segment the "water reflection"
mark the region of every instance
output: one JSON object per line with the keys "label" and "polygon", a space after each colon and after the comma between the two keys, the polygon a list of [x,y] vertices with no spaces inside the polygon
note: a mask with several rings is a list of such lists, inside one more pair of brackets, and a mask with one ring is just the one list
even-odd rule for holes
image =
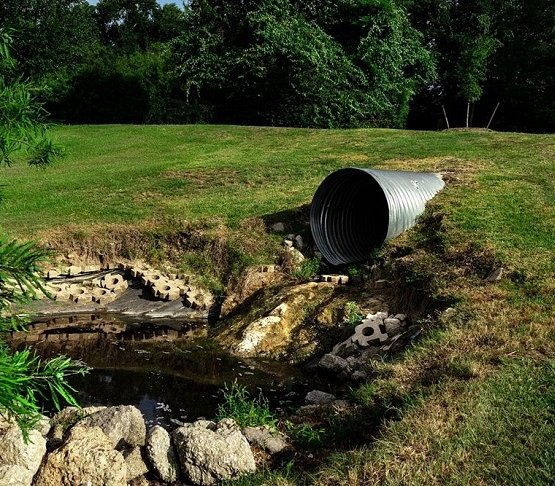
{"label": "water reflection", "polygon": [[[187,420],[193,420],[199,417],[213,418],[222,397],[221,388],[236,381],[246,386],[255,396],[260,389],[276,409],[283,409],[298,404],[310,384],[297,368],[285,364],[258,360],[241,361],[224,352],[208,339],[206,325],[197,323],[158,321],[139,322],[115,316],[90,315],[86,316],[63,316],[32,324],[27,333],[12,333],[10,341],[12,348],[32,347],[41,356],[46,358],[62,354],[81,360],[93,368],[88,377],[73,377],[71,383],[78,391],[78,397],[82,405],[105,405],[134,404],[142,411],[149,425],[159,424],[172,428]],[[313,376],[310,385],[315,385]]]}

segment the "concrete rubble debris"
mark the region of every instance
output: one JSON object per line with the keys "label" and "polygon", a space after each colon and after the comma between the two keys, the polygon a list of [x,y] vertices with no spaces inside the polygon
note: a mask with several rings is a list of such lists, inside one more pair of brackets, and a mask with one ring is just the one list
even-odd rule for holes
{"label": "concrete rubble debris", "polygon": [[336,275],[322,274],[319,279],[323,282],[329,282],[337,284],[341,284],[346,285],[349,281],[349,277],[346,275]]}
{"label": "concrete rubble debris", "polygon": [[105,304],[111,302],[117,298],[117,294],[108,289],[98,287],[92,289],[92,297],[93,301],[99,304]]}
{"label": "concrete rubble debris", "polygon": [[111,273],[106,275],[102,278],[100,283],[102,287],[111,290],[118,292],[118,291],[122,291],[128,288],[128,283],[122,275],[118,273]]}
{"label": "concrete rubble debris", "polygon": [[378,341],[382,343],[388,340],[388,335],[382,331],[383,322],[384,321],[376,317],[366,319],[355,328],[355,334],[351,337],[352,341],[362,347],[367,347],[372,343]]}

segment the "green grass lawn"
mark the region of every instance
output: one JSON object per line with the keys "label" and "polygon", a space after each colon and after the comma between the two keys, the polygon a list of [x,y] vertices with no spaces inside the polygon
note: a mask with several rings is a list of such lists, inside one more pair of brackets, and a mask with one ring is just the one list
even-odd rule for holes
{"label": "green grass lawn", "polygon": [[[46,170],[34,170],[22,164],[0,169],[5,200],[0,221],[2,230],[16,237],[46,240],[63,227],[94,234],[100,226],[151,228],[171,218],[199,225],[225,227],[239,239],[245,239],[245,220],[254,221],[308,204],[317,186],[331,170],[351,166],[447,172],[448,184],[434,201],[433,210],[442,214],[445,245],[440,251],[426,246],[426,228],[423,224],[389,246],[403,245],[413,251],[414,267],[441,279],[441,293],[456,297],[456,318],[431,331],[411,350],[376,367],[376,383],[402,397],[398,421],[384,422],[378,439],[358,449],[342,451],[330,457],[307,481],[330,484],[544,484],[555,476],[554,396],[555,312],[555,136],[485,132],[415,132],[396,130],[311,130],[194,125],[190,126],[79,126],[55,128],[55,135],[67,148],[67,158]],[[476,269],[482,254],[506,267],[509,278],[495,284],[485,284]],[[259,482],[286,484],[293,481],[280,474],[262,477]]]}

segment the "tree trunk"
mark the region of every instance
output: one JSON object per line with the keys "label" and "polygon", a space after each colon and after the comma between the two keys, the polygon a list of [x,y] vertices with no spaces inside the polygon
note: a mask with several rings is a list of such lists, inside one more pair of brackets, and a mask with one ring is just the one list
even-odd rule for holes
{"label": "tree trunk", "polygon": [[442,105],[442,108],[446,123],[447,129],[451,128],[450,127],[449,121],[447,115],[444,105]]}
{"label": "tree trunk", "polygon": [[470,107],[470,103],[468,100],[467,104],[466,119],[466,128],[470,127],[469,126],[469,115]]}
{"label": "tree trunk", "polygon": [[492,114],[486,127],[488,130],[489,128],[491,123],[495,115],[500,104],[500,102],[498,102]]}

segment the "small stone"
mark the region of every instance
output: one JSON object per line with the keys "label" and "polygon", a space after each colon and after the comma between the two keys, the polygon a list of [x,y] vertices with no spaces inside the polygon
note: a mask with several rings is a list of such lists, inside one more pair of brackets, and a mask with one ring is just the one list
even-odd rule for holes
{"label": "small stone", "polygon": [[292,262],[294,265],[298,265],[305,261],[305,257],[304,256],[298,249],[290,247],[287,247],[288,253]]}
{"label": "small stone", "polygon": [[285,239],[284,242],[283,242],[286,247],[291,248],[293,247],[293,241],[288,239]]}
{"label": "small stone", "polygon": [[406,319],[406,315],[404,314],[396,314],[395,316],[394,314],[394,318],[399,320],[400,321],[404,321]]}
{"label": "small stone", "polygon": [[393,318],[386,318],[383,322],[384,324],[386,333],[390,336],[392,336],[398,333],[401,329],[401,323],[399,319]]}
{"label": "small stone", "polygon": [[352,355],[357,353],[359,349],[357,345],[353,343],[350,337],[348,339],[335,345],[330,354],[342,357],[342,358],[346,358]]}
{"label": "small stone", "polygon": [[382,289],[386,287],[388,283],[388,281],[384,279],[379,279],[381,280],[376,280],[374,283],[374,287],[377,289]]}
{"label": "small stone", "polygon": [[336,400],[336,397],[332,394],[328,393],[318,390],[314,390],[306,394],[305,400],[306,405],[324,405],[329,404]]}
{"label": "small stone", "polygon": [[342,375],[347,375],[351,372],[350,367],[347,361],[339,356],[327,353],[319,360],[318,365],[319,368],[341,376]]}
{"label": "small stone", "polygon": [[363,381],[367,379],[367,373],[361,370],[357,370],[351,375],[351,379],[358,382]]}
{"label": "small stone", "polygon": [[281,222],[276,222],[278,223],[274,223],[271,227],[272,231],[277,232],[283,232],[285,229],[285,227],[283,223]]}
{"label": "small stone", "polygon": [[295,246],[299,249],[302,250],[304,247],[304,243],[303,239],[301,235],[296,235],[294,239]]}
{"label": "small stone", "polygon": [[265,427],[247,427],[242,430],[242,432],[250,444],[254,444],[265,450],[272,455],[280,454],[285,450],[289,448],[289,445],[283,436],[277,432],[273,433]]}
{"label": "small stone", "polygon": [[504,268],[502,267],[498,267],[493,269],[486,279],[487,282],[495,282],[500,281],[502,277],[504,272]]}

